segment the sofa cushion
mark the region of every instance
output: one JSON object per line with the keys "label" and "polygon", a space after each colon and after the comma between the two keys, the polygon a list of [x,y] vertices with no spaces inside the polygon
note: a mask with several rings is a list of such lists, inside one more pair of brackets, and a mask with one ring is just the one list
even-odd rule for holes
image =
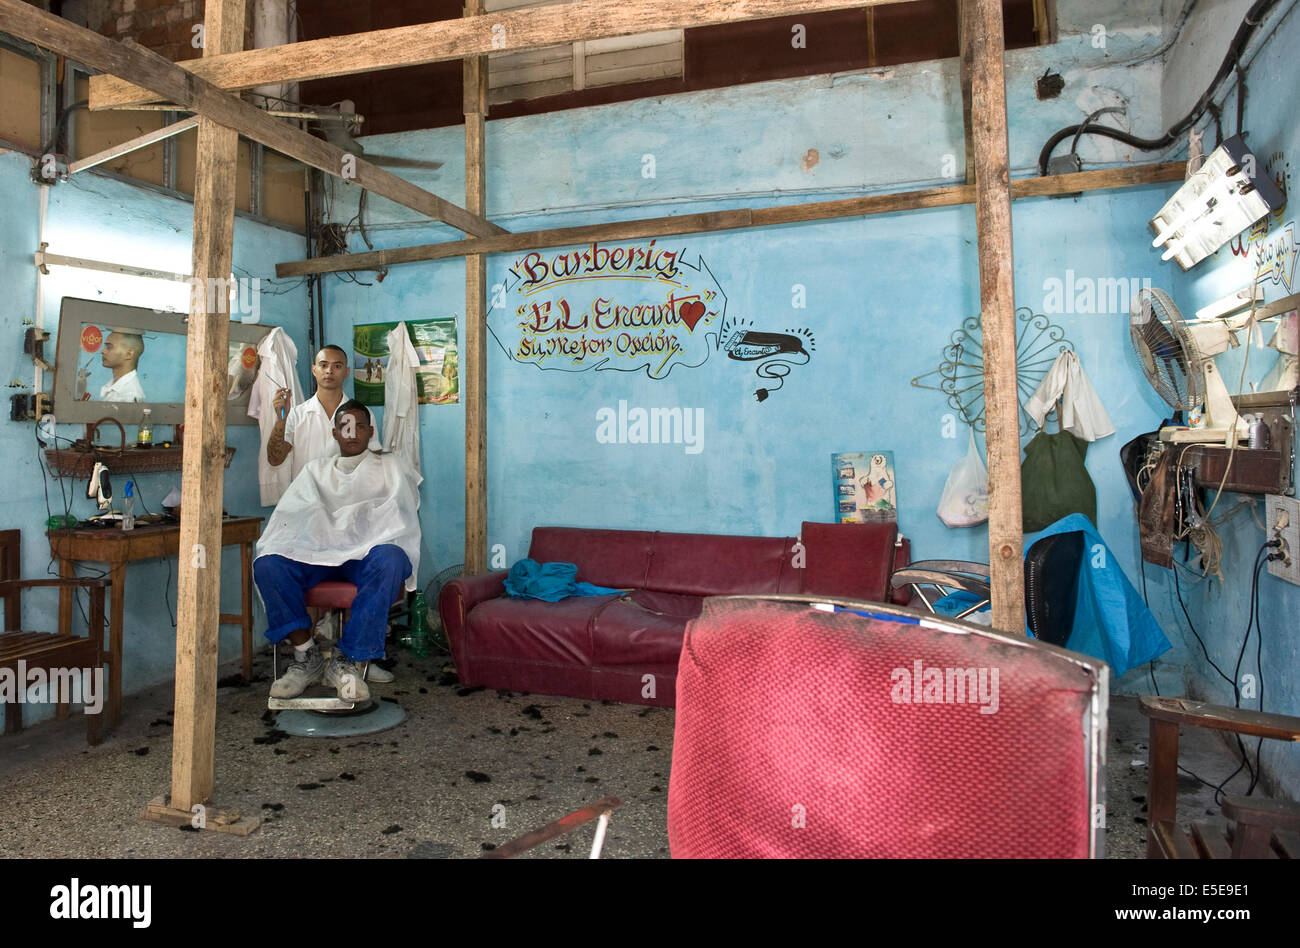
{"label": "sofa cushion", "polygon": [[649,589],[694,595],[762,594],[780,592],[783,571],[793,571],[793,539],[703,534],[655,533],[649,573],[643,586]]}
{"label": "sofa cushion", "polygon": [[631,596],[610,605],[595,617],[592,634],[594,663],[601,666],[618,665],[634,665],[645,673],[658,675],[675,673],[687,623],[700,614],[703,601],[700,597],[685,597],[637,590]]}
{"label": "sofa cushion", "polygon": [[806,551],[806,565],[803,571],[803,592],[828,596],[852,598],[876,602],[889,602],[891,590],[889,581],[893,571],[895,542],[897,537],[896,523],[837,524],[804,522],[801,529],[801,539]]}
{"label": "sofa cushion", "polygon": [[619,598],[615,595],[590,597],[572,597],[553,603],[536,600],[519,600],[502,597],[479,603],[468,615],[469,640],[473,658],[504,658],[565,664],[590,665],[593,660],[591,625],[596,614]]}
{"label": "sofa cushion", "polygon": [[577,580],[608,587],[629,588],[644,586],[649,565],[654,534],[646,531],[611,530],[558,527],[534,527],[528,556],[540,563],[567,562],[578,565]]}

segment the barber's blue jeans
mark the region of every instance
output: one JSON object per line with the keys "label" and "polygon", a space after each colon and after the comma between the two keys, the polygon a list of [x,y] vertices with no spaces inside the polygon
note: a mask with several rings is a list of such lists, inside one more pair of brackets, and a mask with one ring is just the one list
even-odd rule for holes
{"label": "barber's blue jeans", "polygon": [[358,588],[339,642],[340,651],[354,661],[366,661],[383,657],[388,614],[411,572],[410,560],[397,545],[385,544],[373,548],[363,559],[350,561],[338,566],[323,566],[303,563],[275,554],[259,556],[253,562],[254,579],[265,605],[268,621],[266,636],[271,642],[279,642],[294,631],[314,627],[304,604],[305,592],[323,581],[347,581]]}

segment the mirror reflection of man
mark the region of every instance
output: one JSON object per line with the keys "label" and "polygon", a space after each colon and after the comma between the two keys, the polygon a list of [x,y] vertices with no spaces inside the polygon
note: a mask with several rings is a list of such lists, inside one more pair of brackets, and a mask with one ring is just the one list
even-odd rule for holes
{"label": "mirror reflection of man", "polygon": [[137,371],[138,362],[144,350],[144,341],[140,334],[128,331],[113,331],[107,337],[101,350],[101,364],[113,372],[113,379],[100,388],[100,400],[116,402],[146,402]]}
{"label": "mirror reflection of man", "polygon": [[[267,442],[267,459],[271,465],[277,467],[289,460],[292,466],[292,474],[295,479],[306,464],[315,458],[340,455],[339,446],[333,434],[333,416],[344,400],[343,384],[349,373],[347,353],[340,346],[326,345],[316,355],[312,365],[312,374],[317,383],[317,391],[313,397],[287,411],[287,416],[277,421]],[[293,394],[287,387],[277,390],[273,405],[277,415],[284,414]],[[376,453],[382,449],[377,425],[372,430],[368,448]]]}

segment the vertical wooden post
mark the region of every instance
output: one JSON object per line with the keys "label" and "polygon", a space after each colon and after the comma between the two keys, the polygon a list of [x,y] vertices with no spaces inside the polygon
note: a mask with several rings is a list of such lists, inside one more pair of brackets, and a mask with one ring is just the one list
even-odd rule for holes
{"label": "vertical wooden post", "polygon": [[962,36],[971,44],[972,120],[983,341],[989,484],[989,538],[992,610],[995,629],[1022,634],[1025,627],[1019,434],[1010,185],[1004,64],[1004,36],[1001,0],[962,0]]}
{"label": "vertical wooden post", "polygon": [[973,184],[975,179],[975,166],[972,121],[972,94],[971,89],[972,53],[969,24],[965,15],[960,15],[958,24],[959,36],[959,72],[962,101],[963,137],[965,157],[964,164],[965,184]]}
{"label": "vertical wooden post", "polygon": [[[185,811],[209,798],[213,788],[223,489],[229,320],[226,286],[232,264],[238,133],[207,119],[199,119],[194,200],[193,275],[186,357],[185,430],[179,551],[174,733],[172,765],[171,807]],[[204,57],[239,51],[244,43],[245,0],[207,0],[204,27]]]}
{"label": "vertical wooden post", "polygon": [[[486,373],[486,316],[487,312],[486,257],[482,254],[468,254],[465,258],[465,341],[460,364],[462,393],[465,405],[466,488],[465,569],[467,573],[483,572],[487,567]],[[483,216],[486,211],[484,150],[487,107],[487,56],[465,57],[463,66],[465,130],[465,208],[472,214]],[[474,16],[483,14],[483,0],[467,0],[463,15]]]}

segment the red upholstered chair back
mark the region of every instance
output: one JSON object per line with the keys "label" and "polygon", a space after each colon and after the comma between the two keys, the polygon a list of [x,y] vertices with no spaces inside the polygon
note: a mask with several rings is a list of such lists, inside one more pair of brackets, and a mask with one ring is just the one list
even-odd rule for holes
{"label": "red upholstered chair back", "polygon": [[[918,625],[816,610],[807,604],[746,599],[709,599],[701,616],[689,625],[679,663],[675,741],[668,799],[669,840],[673,857],[1061,858],[1099,855],[1101,829],[1093,829],[1093,807],[1103,802],[1107,672],[1104,665],[1052,646],[934,617]],[[862,608],[908,615],[891,607],[863,604]]]}

